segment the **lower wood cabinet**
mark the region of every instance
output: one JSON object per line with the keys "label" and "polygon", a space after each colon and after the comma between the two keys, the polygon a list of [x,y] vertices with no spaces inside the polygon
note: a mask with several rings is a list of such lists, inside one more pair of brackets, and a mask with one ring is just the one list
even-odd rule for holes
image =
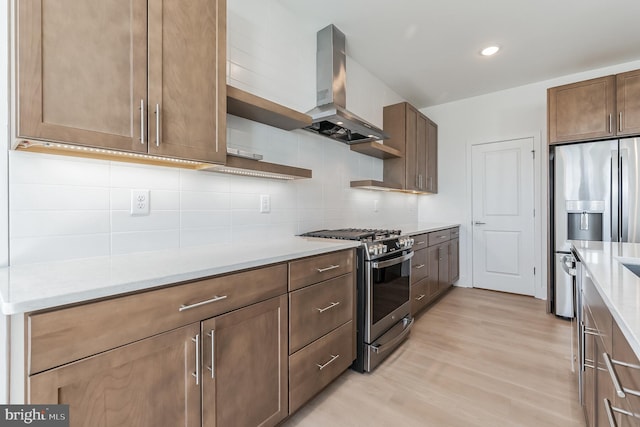
{"label": "lower wood cabinet", "polygon": [[195,341],[200,333],[200,324],[196,323],[152,337],[29,377],[28,382],[30,404],[70,404],[70,427],[100,426],[138,426],[145,427],[168,426],[180,426],[195,427],[200,426],[200,387],[195,375],[201,371],[195,362],[199,360]]}
{"label": "lower wood cabinet", "polygon": [[287,328],[288,310],[287,295],[275,298],[210,319],[202,322],[202,426],[274,426],[288,415],[288,400],[287,391],[288,373]]}
{"label": "lower wood cabinet", "polygon": [[459,277],[459,227],[435,231],[414,236],[416,242],[412,264],[411,291],[411,312],[413,316],[424,308],[450,288]]}

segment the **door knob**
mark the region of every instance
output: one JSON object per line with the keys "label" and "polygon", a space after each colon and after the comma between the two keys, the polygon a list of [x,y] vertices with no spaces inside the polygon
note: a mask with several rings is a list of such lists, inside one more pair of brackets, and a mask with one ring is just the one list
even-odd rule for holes
{"label": "door knob", "polygon": [[487,224],[485,222],[475,221],[474,220],[474,225],[483,225]]}

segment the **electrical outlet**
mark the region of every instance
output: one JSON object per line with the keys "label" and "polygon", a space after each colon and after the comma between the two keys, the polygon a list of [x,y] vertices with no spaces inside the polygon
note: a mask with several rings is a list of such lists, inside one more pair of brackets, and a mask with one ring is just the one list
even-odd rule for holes
{"label": "electrical outlet", "polygon": [[149,215],[150,209],[150,194],[149,190],[135,190],[131,189],[131,216],[138,216]]}
{"label": "electrical outlet", "polygon": [[261,195],[260,198],[260,213],[269,213],[270,211],[270,195]]}

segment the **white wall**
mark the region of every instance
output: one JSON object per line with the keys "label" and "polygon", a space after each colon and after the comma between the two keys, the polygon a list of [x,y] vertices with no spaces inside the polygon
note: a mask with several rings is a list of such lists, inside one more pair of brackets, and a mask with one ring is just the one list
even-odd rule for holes
{"label": "white wall", "polygon": [[[8,165],[7,154],[9,135],[9,92],[8,75],[9,67],[8,60],[9,56],[8,49],[9,7],[6,3],[0,14],[0,267],[8,265],[8,250],[9,246],[8,237]],[[8,402],[8,322],[8,318],[0,314],[0,404]]]}
{"label": "white wall", "polygon": [[[293,182],[283,182],[151,166],[144,166],[14,151],[9,153],[9,185],[10,261],[13,265],[36,262],[115,254],[215,243],[226,243],[296,234],[314,229],[352,226],[369,227],[417,222],[417,196],[350,189],[350,180],[382,179],[382,160],[349,151],[348,146],[301,130],[288,132],[228,115],[228,145],[262,153],[266,161],[313,169],[313,179]],[[276,2],[228,0],[228,83],[302,112],[315,107],[315,58],[317,29],[305,27]],[[348,107],[356,113],[382,127],[382,107],[402,99],[354,61],[348,59]],[[151,190],[151,215],[133,218],[128,214],[130,189]],[[258,209],[260,194],[272,195],[271,214],[259,214]],[[379,200],[379,212],[373,210],[374,200]]]}
{"label": "white wall", "polygon": [[[548,163],[546,111],[546,88],[640,68],[640,61],[585,72],[454,102],[420,110],[439,125],[438,163],[439,167],[439,194],[419,199],[419,221],[455,221],[461,223],[461,256],[459,285],[470,286],[472,269],[471,250],[471,211],[469,184],[470,167],[467,157],[468,146],[472,144],[532,136],[538,139],[542,148],[539,179],[536,184],[540,190],[539,204],[543,207],[542,218],[546,217],[547,201],[547,167]],[[541,280],[535,296],[544,298],[546,293],[546,219],[539,225],[538,236],[542,243],[538,255],[542,269],[537,275]]]}

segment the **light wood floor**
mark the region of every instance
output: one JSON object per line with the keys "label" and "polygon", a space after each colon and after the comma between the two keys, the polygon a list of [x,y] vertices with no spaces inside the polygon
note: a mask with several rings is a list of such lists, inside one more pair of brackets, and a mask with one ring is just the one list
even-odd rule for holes
{"label": "light wood floor", "polygon": [[577,381],[571,371],[570,352],[570,323],[545,313],[545,302],[532,298],[476,289],[454,288],[451,292],[417,318],[410,338],[371,374],[362,374],[349,370],[286,422],[284,426],[500,426],[585,426],[577,395]]}

